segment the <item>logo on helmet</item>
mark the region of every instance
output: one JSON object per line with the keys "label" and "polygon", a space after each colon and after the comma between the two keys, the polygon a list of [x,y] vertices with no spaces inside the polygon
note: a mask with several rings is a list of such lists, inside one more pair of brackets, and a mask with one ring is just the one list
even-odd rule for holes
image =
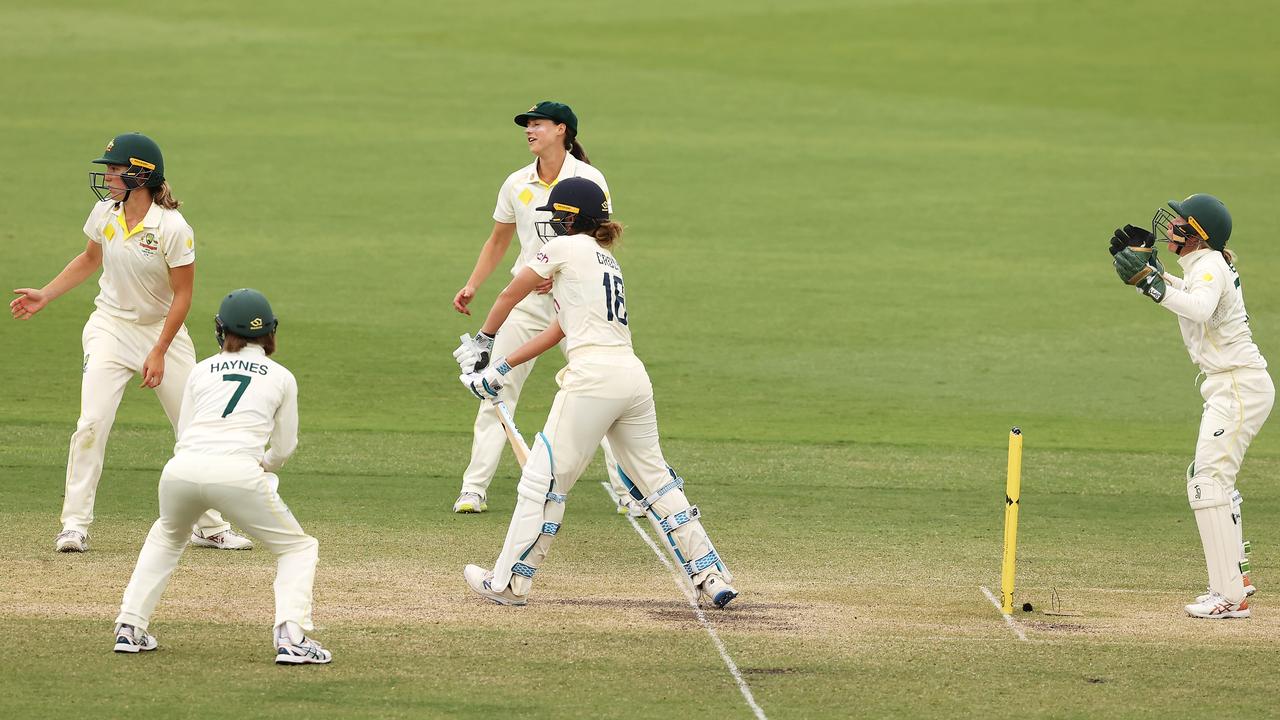
{"label": "logo on helmet", "polygon": [[106,147],[104,152],[110,152],[114,147],[114,137],[113,139],[109,141]]}
{"label": "logo on helmet", "polygon": [[249,324],[249,328],[252,330],[258,330],[263,328],[264,324],[262,318],[254,318]]}

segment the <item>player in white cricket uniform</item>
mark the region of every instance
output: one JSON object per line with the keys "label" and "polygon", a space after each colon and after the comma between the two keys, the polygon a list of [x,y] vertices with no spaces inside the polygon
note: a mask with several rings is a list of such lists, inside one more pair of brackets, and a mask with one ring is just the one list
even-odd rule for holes
{"label": "player in white cricket uniform", "polygon": [[[1255,592],[1248,575],[1248,544],[1243,537],[1240,494],[1235,483],[1246,450],[1266,420],[1274,404],[1275,389],[1264,358],[1252,339],[1239,276],[1226,245],[1233,225],[1226,207],[1214,196],[1199,194],[1167,203],[1172,212],[1161,207],[1153,219],[1152,233],[1130,225],[1116,231],[1111,248],[1118,275],[1177,316],[1186,349],[1205,378],[1199,389],[1205,402],[1194,459],[1187,471],[1188,500],[1193,509],[1203,547],[1209,578],[1209,590],[1184,608],[1193,617],[1216,619],[1249,617],[1248,597]],[[1181,278],[1165,272],[1153,249],[1156,236],[1163,236],[1184,272]]]}
{"label": "player in white cricket uniform", "polygon": [[[526,139],[536,161],[511,174],[501,186],[493,216],[495,225],[465,286],[454,296],[454,309],[469,316],[468,306],[475,293],[505,255],[514,232],[519,237],[520,251],[512,270],[513,276],[530,262],[542,244],[534,224],[550,216],[537,210],[557,183],[572,176],[590,179],[609,193],[602,172],[588,163],[587,155],[577,139],[578,119],[567,105],[546,100],[515,117],[515,124],[525,128]],[[454,505],[454,512],[469,513],[487,510],[487,491],[507,440],[493,405],[481,402],[474,426],[471,461],[464,474],[461,492]],[[546,328],[556,319],[547,281],[515,307],[495,337],[480,334],[473,341],[482,347],[481,369],[489,358],[507,354]],[[514,414],[524,382],[534,366],[532,359],[514,372],[505,385],[504,399]],[[607,442],[603,444],[607,474],[619,500],[619,513],[628,511],[625,491]],[[631,509],[637,517],[644,513],[633,505]]]}
{"label": "player in white cricket uniform", "polygon": [[239,289],[224,297],[216,321],[220,353],[196,364],[186,381],[175,453],[162,472],[159,489],[160,517],[151,528],[123,598],[115,630],[115,651],[133,653],[157,648],[156,639],[147,632],[150,618],[188,542],[191,522],[210,508],[218,508],[278,557],[274,635],[277,664],[330,663],[331,653],[303,633],[312,630],[312,592],[319,542],[305,533],[278,494],[277,471],[297,448],[297,382],[290,371],[269,357],[274,351],[277,320],[266,298],[253,289]]}
{"label": "player in white cricket uniform", "polygon": [[541,210],[554,211],[551,221],[540,224],[540,234],[551,238],[500,294],[481,331],[495,332],[515,305],[545,279],[552,279],[558,319],[551,326],[506,356],[495,358],[486,371],[462,376],[463,383],[482,400],[497,397],[516,368],[564,339],[568,364],[556,377],[560,388],[542,432],[537,435],[519,482],[517,503],[501,553],[492,572],[475,565],[466,566],[463,577],[476,593],[501,604],[524,605],[535,572],[542,564],[561,525],[567,495],[605,436],[626,474],[622,478],[630,496],[645,509],[703,600],[722,608],[737,595],[729,573],[702,526],[700,511],[686,499],[682,481],[665,461],[660,448],[652,387],[645,368],[633,352],[622,270],[611,249],[622,228],[609,220],[609,203],[601,187],[584,178],[560,181]]}
{"label": "player in white cricket uniform", "polygon": [[[60,532],[54,542],[59,552],[87,552],[95,496],[103,465],[107,441],[125,387],[136,372],[142,374],[142,386],[153,388],[176,430],[183,382],[195,361],[194,347],[183,323],[190,307],[194,278],[194,233],[183,217],[164,177],[163,157],[156,143],[142,134],[130,133],[115,137],[95,163],[106,165],[106,172],[90,172],[91,186],[99,198],[83,228],[89,243],[44,289],[18,288],[10,309],[15,318],[27,320],[56,298],[79,285],[101,267],[100,292],[81,339],[84,353],[80,417],[70,443]],[[217,512],[198,517],[192,540],[199,545],[223,549],[250,549],[253,543],[232,531]]]}

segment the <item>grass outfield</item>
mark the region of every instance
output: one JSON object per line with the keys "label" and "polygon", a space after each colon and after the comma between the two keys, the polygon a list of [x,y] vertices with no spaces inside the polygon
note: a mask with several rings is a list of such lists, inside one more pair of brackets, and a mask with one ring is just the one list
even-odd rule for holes
{"label": "grass outfield", "polygon": [[[109,652],[110,623],[155,508],[155,484],[173,438],[154,397],[127,390],[112,436],[88,555],[53,554],[67,443],[78,409],[79,335],[97,289],[89,282],[26,323],[0,322],[8,370],[0,384],[0,621],[12,629],[0,703],[3,716],[258,715],[301,711],[312,717],[667,717],[673,712],[749,718],[751,711],[665,569],[608,503],[594,465],[574,490],[564,529],[525,609],[496,608],[473,598],[461,583],[461,565],[495,558],[513,505],[514,466],[504,459],[484,516],[449,513],[467,456],[474,403],[457,385],[449,351],[475,323],[449,308],[488,230],[497,185],[529,157],[510,117],[541,98],[564,99],[580,113],[583,143],[608,178],[627,234],[622,251],[636,349],[653,375],[665,448],[744,591],[728,611],[707,614],[767,717],[1203,717],[1224,707],[1267,717],[1275,682],[1264,671],[1205,676],[1213,668],[1263,668],[1280,632],[1272,598],[1280,586],[1280,435],[1264,429],[1240,473],[1258,594],[1249,622],[1200,623],[1179,614],[1206,577],[1183,482],[1201,407],[1173,317],[1118,284],[1103,252],[1113,226],[1144,223],[1163,200],[1207,190],[1227,201],[1255,336],[1265,355],[1280,352],[1280,260],[1273,195],[1280,179],[1280,103],[1272,89],[1280,24],[1266,2],[1224,2],[1210,16],[1195,2],[743,2],[556,5],[379,3],[52,4],[0,5],[0,93],[17,101],[0,119],[11,183],[0,197],[0,288],[44,284],[82,247],[89,161],[115,132],[140,129],[161,142],[172,184],[197,235],[197,292],[189,326],[201,357],[214,351],[210,318],[223,291],[246,285],[266,291],[282,319],[279,357],[299,378],[303,444],[282,475],[282,495],[321,545],[315,634],[335,651],[333,666],[290,670],[270,665],[270,556],[189,550],[153,620],[161,651],[125,658]],[[1026,429],[1018,599],[1046,609],[1054,591],[1080,618],[1018,613],[1021,642],[978,589],[998,583],[1005,440],[1010,424]],[[554,392],[551,356],[529,381],[518,418],[527,434],[540,425]],[[486,309],[503,278],[497,273],[475,303]]]}

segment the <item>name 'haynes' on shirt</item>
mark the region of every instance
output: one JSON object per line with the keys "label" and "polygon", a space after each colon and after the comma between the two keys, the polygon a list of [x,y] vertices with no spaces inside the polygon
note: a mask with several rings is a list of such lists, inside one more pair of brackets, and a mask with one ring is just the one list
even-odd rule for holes
{"label": "name 'haynes' on shirt", "polygon": [[219,362],[212,362],[210,365],[210,372],[215,373],[236,370],[253,373],[264,376],[268,374],[268,367],[266,364],[238,359]]}

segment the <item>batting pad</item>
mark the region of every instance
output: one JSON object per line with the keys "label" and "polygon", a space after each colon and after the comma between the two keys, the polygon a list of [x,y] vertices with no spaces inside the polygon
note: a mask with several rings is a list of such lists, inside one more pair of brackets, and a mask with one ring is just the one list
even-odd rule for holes
{"label": "batting pad", "polygon": [[1244,587],[1239,565],[1240,545],[1232,512],[1232,496],[1224,487],[1212,478],[1196,477],[1187,482],[1189,505],[1193,510],[1201,539],[1208,571],[1210,589],[1234,604],[1244,600]]}
{"label": "batting pad", "polygon": [[563,520],[566,495],[555,493],[554,461],[549,441],[543,433],[538,433],[517,487],[517,502],[503,548],[494,568],[494,576],[490,586],[498,593],[510,586],[515,594],[524,595],[529,592],[534,574],[545,558]]}

